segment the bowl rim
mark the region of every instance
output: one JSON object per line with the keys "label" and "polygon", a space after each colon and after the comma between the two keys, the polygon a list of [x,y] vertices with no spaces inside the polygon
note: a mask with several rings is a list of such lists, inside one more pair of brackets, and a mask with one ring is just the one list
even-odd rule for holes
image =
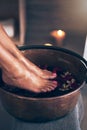
{"label": "bowl rim", "polygon": [[54,46],[40,45],[31,45],[27,44],[29,45],[23,45],[17,46],[19,50],[24,51],[24,50],[33,49],[47,49],[52,50],[61,51],[65,53],[75,57],[79,59],[79,60],[83,62],[87,69],[87,61],[79,54],[73,51],[62,47],[56,46],[52,45]]}

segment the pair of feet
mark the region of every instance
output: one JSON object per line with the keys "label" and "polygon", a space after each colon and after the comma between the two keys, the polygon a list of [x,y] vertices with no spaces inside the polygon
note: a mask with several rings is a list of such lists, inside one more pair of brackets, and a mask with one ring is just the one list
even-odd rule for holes
{"label": "pair of feet", "polygon": [[3,73],[2,76],[4,82],[10,85],[17,86],[23,89],[26,89],[35,92],[39,93],[40,92],[45,92],[54,90],[57,86],[57,82],[54,80],[53,80],[56,76],[56,74],[51,72],[47,70],[43,70],[39,68],[39,67],[34,64],[23,55],[21,51],[19,51],[15,45],[15,44],[8,36],[2,26],[1,24],[0,27],[0,63],[2,70]]}
{"label": "pair of feet", "polygon": [[48,92],[54,90],[57,86],[57,82],[53,80],[50,79],[54,79],[56,76],[56,74],[46,70],[40,70],[37,66],[37,70],[39,70],[37,74],[33,69],[33,65],[31,68],[26,67],[28,68],[25,67],[27,65],[24,65],[24,67],[20,64],[20,69],[21,67],[20,71],[21,71],[20,73],[18,68],[17,72],[15,71],[17,75],[14,74],[14,72],[8,73],[10,72],[5,72],[7,71],[3,69],[3,73],[2,78],[3,76],[3,81],[8,84],[13,86],[17,86],[23,89],[29,90],[37,93],[42,92]]}

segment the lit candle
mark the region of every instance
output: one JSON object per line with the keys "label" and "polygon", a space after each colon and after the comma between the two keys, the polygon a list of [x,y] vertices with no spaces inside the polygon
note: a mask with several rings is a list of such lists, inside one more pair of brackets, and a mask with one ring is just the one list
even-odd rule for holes
{"label": "lit candle", "polygon": [[51,36],[55,39],[58,44],[58,45],[62,45],[63,39],[64,41],[65,35],[66,35],[64,31],[60,30],[55,30],[51,32]]}

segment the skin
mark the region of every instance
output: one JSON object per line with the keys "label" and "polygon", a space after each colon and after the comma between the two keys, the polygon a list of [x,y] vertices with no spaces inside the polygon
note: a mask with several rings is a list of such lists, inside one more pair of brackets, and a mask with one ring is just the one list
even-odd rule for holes
{"label": "skin", "polygon": [[47,79],[52,79],[56,77],[56,73],[53,73],[49,71],[45,70],[43,70],[38,67],[34,64],[25,58],[22,53],[18,50],[14,43],[8,36],[4,30],[1,24],[0,26],[0,41],[1,45],[5,48],[13,55],[18,59],[23,62],[26,66],[26,67],[30,69],[35,73],[42,78]]}
{"label": "skin", "polygon": [[45,92],[54,90],[57,86],[57,82],[54,80],[48,80],[50,79],[54,79],[56,76],[56,74],[46,70],[43,70],[38,67],[26,58],[23,55],[16,47],[12,40],[8,37],[3,28],[1,24],[0,27],[0,65],[2,69],[2,77],[4,82],[10,85],[17,86],[23,89],[29,90],[37,93],[41,92]]}

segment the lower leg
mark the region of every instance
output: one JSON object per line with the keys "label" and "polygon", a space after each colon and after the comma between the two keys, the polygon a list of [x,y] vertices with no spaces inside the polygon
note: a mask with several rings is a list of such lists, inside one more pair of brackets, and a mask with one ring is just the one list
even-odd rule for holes
{"label": "lower leg", "polygon": [[43,70],[38,67],[30,61],[26,59],[23,55],[17,48],[14,43],[8,36],[4,30],[1,24],[0,27],[0,41],[1,43],[0,44],[5,48],[14,56],[19,60],[23,62],[27,67],[30,71],[31,68],[32,71],[41,77],[45,79],[52,79],[56,77],[56,74],[46,70]]}

